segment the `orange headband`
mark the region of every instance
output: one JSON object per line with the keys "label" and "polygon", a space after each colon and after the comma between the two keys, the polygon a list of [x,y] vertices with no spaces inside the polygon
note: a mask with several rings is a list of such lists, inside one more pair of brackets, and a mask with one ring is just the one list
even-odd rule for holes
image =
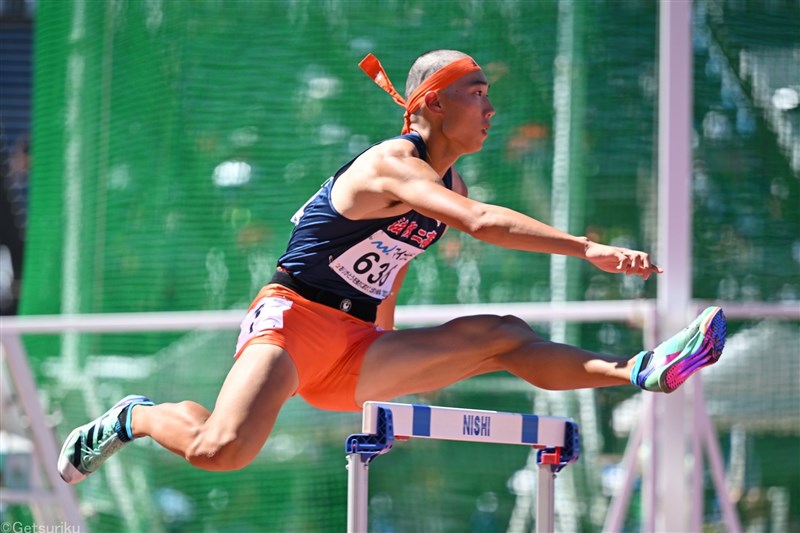
{"label": "orange headband", "polygon": [[396,90],[378,59],[371,52],[359,63],[359,67],[377,84],[391,96],[398,105],[405,108],[403,134],[410,133],[410,115],[417,111],[423,103],[425,94],[430,91],[437,91],[445,88],[465,75],[481,69],[477,63],[469,56],[464,57],[450,63],[438,70],[418,86],[411,94],[407,103]]}

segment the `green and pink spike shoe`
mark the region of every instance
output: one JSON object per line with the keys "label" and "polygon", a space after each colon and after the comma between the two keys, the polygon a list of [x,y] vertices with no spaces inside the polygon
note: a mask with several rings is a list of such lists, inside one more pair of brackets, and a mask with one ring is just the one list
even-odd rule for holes
{"label": "green and pink spike shoe", "polygon": [[647,391],[670,393],[675,390],[694,373],[704,367],[716,363],[722,355],[726,337],[726,319],[720,307],[713,306],[707,308],[690,324],[680,332],[664,342],[652,351],[643,351],[638,354],[631,375],[631,383]]}

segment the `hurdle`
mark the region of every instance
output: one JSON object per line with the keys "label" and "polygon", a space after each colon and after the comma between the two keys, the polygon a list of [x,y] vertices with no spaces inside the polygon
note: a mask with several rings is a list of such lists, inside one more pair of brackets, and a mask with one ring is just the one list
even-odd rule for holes
{"label": "hurdle", "polygon": [[390,451],[396,440],[419,438],[532,446],[537,450],[537,480],[536,533],[554,532],[554,486],[556,473],[579,458],[579,437],[577,424],[571,418],[547,417],[528,414],[410,404],[379,402],[364,402],[361,433],[348,436],[345,446],[348,472],[347,533],[368,533],[368,467],[375,458]]}

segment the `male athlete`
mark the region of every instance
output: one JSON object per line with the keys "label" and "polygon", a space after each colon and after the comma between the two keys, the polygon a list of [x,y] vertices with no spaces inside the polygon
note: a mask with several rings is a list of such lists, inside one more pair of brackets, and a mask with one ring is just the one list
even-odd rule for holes
{"label": "male athlete", "polygon": [[656,348],[623,359],[545,340],[518,317],[481,315],[458,318],[439,326],[394,331],[393,317],[396,297],[410,261],[434,244],[449,226],[495,245],[522,251],[568,255],[586,260],[602,271],[647,277],[662,270],[643,252],[595,243],[585,237],[575,237],[512,210],[468,199],[465,184],[453,166],[461,156],[480,151],[495,111],[488,98],[488,80],[474,59],[458,51],[439,50],[420,55],[409,71],[405,100],[396,92],[377,59],[369,54],[360,66],[405,109],[403,134],[372,146],[334,174],[296,216],[296,227],[271,281],[257,295],[242,325],[234,363],[222,387],[213,412],[192,401],[156,405],[144,396],[127,396],[97,419],[72,431],[64,445],[57,465],[64,480],[75,484],[98,469],[106,459],[134,438],[147,436],[199,468],[216,471],[240,469],[249,464],[264,446],[282,405],[296,393],[321,410],[358,410],[366,400],[383,400],[438,389],[472,376],[505,369],[539,388],[558,390],[631,384],[649,391],[671,392],[701,367],[712,364],[720,357],[725,339],[725,319],[720,307],[709,307],[691,325]]}

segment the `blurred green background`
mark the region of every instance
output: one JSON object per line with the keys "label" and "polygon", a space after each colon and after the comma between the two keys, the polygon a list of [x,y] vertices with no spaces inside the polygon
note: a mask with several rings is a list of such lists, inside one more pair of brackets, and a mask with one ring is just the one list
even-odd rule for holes
{"label": "blurred green background", "polygon": [[[497,115],[483,151],[458,162],[473,197],[551,221],[557,103],[569,87],[571,230],[614,244],[656,251],[656,137],[658,4],[650,1],[311,1],[123,1],[39,0],[36,10],[32,170],[20,314],[97,313],[242,309],[268,279],[292,229],[288,219],[334,170],[370,144],[400,132],[402,111],[356,67],[368,51],[377,54],[398,88],[415,57],[432,48],[457,48],[472,55],[486,70]],[[693,23],[694,66],[693,299],[797,304],[800,297],[800,110],[800,9],[795,1],[697,1]],[[245,471],[221,474],[198,471],[149,442],[138,442],[77,488],[91,531],[342,531],[345,527],[344,437],[359,430],[358,415],[319,412],[296,398],[287,405],[265,450]],[[800,326],[796,322],[731,322],[729,354],[709,375],[707,394],[729,467],[738,474],[733,490],[743,523],[757,532],[800,527],[800,402],[798,394]],[[25,339],[46,407],[60,438],[128,393],[144,393],[159,402],[192,398],[210,408],[232,360],[236,331],[30,336]],[[374,465],[370,489],[373,532],[506,531],[527,498],[528,449],[439,442],[403,444]],[[623,388],[552,398],[502,373],[481,378],[409,401],[524,412],[555,402],[566,415],[590,408],[597,424],[581,427],[598,451],[586,460],[595,470],[568,469],[560,497],[577,531],[599,530],[628,431],[620,408],[638,395]],[[491,248],[453,231],[411,267],[399,304],[549,302],[551,258]],[[571,261],[571,300],[655,298],[657,284],[607,275]],[[641,349],[642,331],[634,324],[605,323],[575,326],[569,340],[589,348],[627,355]],[[711,530],[720,526],[719,509],[709,488],[705,520]],[[11,506],[2,518],[26,516],[25,509]],[[629,518],[630,531],[638,530],[635,502]],[[566,61],[572,66],[567,77],[557,78]],[[794,378],[780,389],[775,379]]]}

